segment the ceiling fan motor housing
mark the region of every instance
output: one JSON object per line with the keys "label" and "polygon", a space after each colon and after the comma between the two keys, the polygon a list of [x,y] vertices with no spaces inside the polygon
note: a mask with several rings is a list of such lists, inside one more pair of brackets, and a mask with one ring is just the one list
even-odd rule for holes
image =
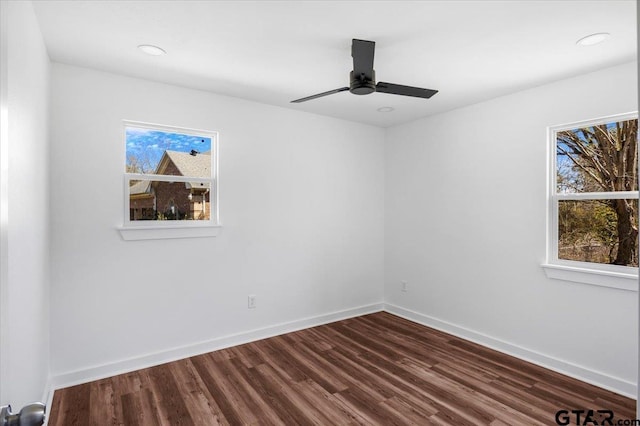
{"label": "ceiling fan motor housing", "polygon": [[354,94],[360,95],[364,95],[372,93],[376,91],[375,82],[375,73],[376,72],[372,71],[372,78],[368,80],[364,74],[354,75],[354,71],[350,71],[350,86],[349,91]]}

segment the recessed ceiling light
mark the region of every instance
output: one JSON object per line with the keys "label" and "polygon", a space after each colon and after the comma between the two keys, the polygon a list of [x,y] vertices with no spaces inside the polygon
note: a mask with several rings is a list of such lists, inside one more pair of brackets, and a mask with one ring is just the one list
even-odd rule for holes
{"label": "recessed ceiling light", "polygon": [[580,39],[576,42],[576,44],[584,46],[589,46],[597,44],[602,42],[611,36],[610,35],[609,33],[602,32],[604,33],[597,33],[586,36]]}
{"label": "recessed ceiling light", "polygon": [[166,51],[159,47],[152,45],[139,45],[138,48],[145,53],[151,55],[155,56],[159,56],[167,53],[166,52]]}
{"label": "recessed ceiling light", "polygon": [[386,107],[381,107],[376,110],[379,112],[390,112],[394,111],[394,109],[393,107],[385,106]]}

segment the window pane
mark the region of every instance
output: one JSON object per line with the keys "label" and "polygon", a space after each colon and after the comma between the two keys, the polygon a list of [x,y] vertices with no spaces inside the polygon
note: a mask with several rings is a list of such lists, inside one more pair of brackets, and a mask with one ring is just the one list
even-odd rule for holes
{"label": "window pane", "polygon": [[211,183],[195,181],[183,182],[171,182],[147,180],[131,180],[129,187],[129,220],[134,221],[151,220],[155,221],[168,220],[210,220],[211,216],[210,191]]}
{"label": "window pane", "polygon": [[208,136],[189,135],[134,127],[126,127],[126,173],[133,173],[188,176],[211,178],[211,149],[212,139]]}
{"label": "window pane", "polygon": [[562,200],[558,202],[558,259],[628,266],[638,266],[638,199],[631,200]]}
{"label": "window pane", "polygon": [[558,193],[600,192],[621,191],[638,191],[637,142],[638,119],[624,121],[612,122],[557,132],[556,137],[556,185]]}

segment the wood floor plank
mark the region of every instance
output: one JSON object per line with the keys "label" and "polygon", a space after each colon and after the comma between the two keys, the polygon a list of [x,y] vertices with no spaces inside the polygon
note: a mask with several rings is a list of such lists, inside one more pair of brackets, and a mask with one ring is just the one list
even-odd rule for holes
{"label": "wood floor plank", "polygon": [[149,370],[149,376],[151,380],[151,385],[154,392],[160,402],[159,407],[161,413],[160,417],[172,425],[196,426],[187,408],[184,400],[184,396],[180,393],[179,388],[168,364],[164,364],[159,366],[154,367]]}
{"label": "wood floor plank", "polygon": [[[377,378],[374,383],[382,381],[396,388],[408,389],[407,394],[418,393],[426,403],[433,404],[446,418],[454,420],[460,425],[470,425],[485,424],[483,419],[484,415],[466,407],[466,401],[461,401],[457,396],[446,389],[442,389],[422,380],[411,373],[396,367],[393,363],[371,352],[362,352],[359,356],[359,362],[375,373]],[[344,346],[348,345],[348,342],[341,342],[341,345],[336,346],[335,351],[341,353]]]}
{"label": "wood floor plank", "polygon": [[177,391],[183,396],[183,400],[187,409],[193,421],[196,425],[209,424],[221,424],[225,423],[221,419],[221,411],[215,402],[215,400],[209,392],[195,369],[191,360],[187,359],[167,364],[174,378],[177,385]]}
{"label": "wood floor plank", "polygon": [[538,422],[544,424],[548,419],[548,411],[538,409],[535,405],[530,402],[523,403],[523,394],[519,397],[514,397],[512,393],[501,389],[495,386],[495,382],[486,382],[478,380],[471,376],[460,375],[458,371],[439,364],[433,367],[433,371],[438,374],[448,378],[454,383],[458,383],[480,395],[488,398],[487,404],[494,402],[499,404],[508,412],[517,412],[529,419],[529,422],[534,423]]}
{"label": "wood floor plank", "polygon": [[261,358],[270,364],[284,375],[289,377],[294,382],[299,382],[307,379],[306,373],[300,369],[300,368],[287,354],[288,347],[286,350],[276,344],[277,342],[271,339],[267,339],[259,342],[254,342],[254,348],[257,354],[259,354]]}
{"label": "wood floor plank", "polygon": [[395,396],[384,401],[382,404],[392,410],[396,416],[403,419],[405,424],[426,425],[430,424],[429,417],[436,413],[430,413],[430,412],[421,410],[421,407],[413,405],[409,402],[398,396]]}
{"label": "wood floor plank", "polygon": [[206,354],[191,359],[195,367],[213,398],[214,397],[220,408],[224,416],[232,425],[239,424],[248,424],[255,423],[257,419],[251,410],[246,404],[242,396],[222,372],[220,368],[220,363],[225,362],[230,358],[226,357],[211,357]]}
{"label": "wood floor plank", "polygon": [[90,396],[91,400],[90,409],[90,414],[91,424],[117,425],[121,423],[118,419],[122,415],[118,412],[121,410],[119,398],[116,397],[113,386],[112,380],[110,378],[90,383]]}
{"label": "wood floor plank", "polygon": [[49,426],[124,425],[128,426],[221,425],[385,425],[526,426],[555,424],[555,413],[561,409],[598,409],[613,410],[616,419],[635,419],[635,401],[516,358],[384,312],[380,312],[295,332],[55,391],[49,415]]}
{"label": "wood floor plank", "polygon": [[380,380],[380,377],[375,370],[362,363],[359,358],[346,351],[342,351],[335,351],[327,352],[317,355],[326,361],[334,364],[342,366],[342,371],[344,375],[344,382],[347,383],[349,388],[356,387],[361,387],[362,382],[369,384],[361,389],[376,400],[381,401],[388,399],[402,391],[394,384]]}
{"label": "wood floor plank", "polygon": [[362,414],[366,413],[367,416],[373,420],[375,424],[388,425],[399,425],[406,424],[406,417],[402,414],[384,404],[387,400],[378,400],[372,399],[362,388],[354,387],[339,392],[338,395],[344,398],[351,406],[356,407],[358,411]]}
{"label": "wood floor plank", "polygon": [[236,359],[240,360],[245,368],[252,368],[259,364],[263,362],[262,360],[249,343],[235,347],[231,347],[227,349]]}
{"label": "wood floor plank", "polygon": [[140,392],[131,392],[121,396],[121,401],[120,402],[122,406],[123,416],[123,423],[132,426],[141,426],[145,424],[145,412],[142,405],[140,394]]}
{"label": "wood floor plank", "polygon": [[202,382],[205,386],[209,393],[213,398],[212,402],[220,409],[222,419],[230,424],[239,424],[240,420],[233,403],[225,394],[221,383],[218,382],[212,375],[207,366],[207,361],[204,355],[191,358],[190,359]]}
{"label": "wood floor plank", "polygon": [[345,410],[339,409],[342,407],[334,395],[329,393],[324,389],[311,380],[305,380],[294,385],[294,390],[310,404],[317,408],[328,421],[319,424],[340,425],[360,424],[365,420],[355,415],[349,410]]}
{"label": "wood floor plank", "polygon": [[456,398],[449,399],[441,398],[441,389],[431,387],[430,392],[420,388],[421,381],[413,375],[399,375],[380,366],[375,360],[371,360],[371,354],[360,353],[353,359],[348,358],[354,353],[346,349],[349,345],[348,341],[340,340],[340,334],[333,336],[341,343],[335,347],[335,355],[341,356],[344,363],[351,363],[351,368],[355,371],[360,371],[365,377],[362,383],[368,383],[367,390],[384,388],[381,392],[391,392],[400,394],[411,400],[414,394],[420,395],[418,405],[431,405],[438,412],[444,413],[446,418],[453,420],[459,425],[471,425],[480,424],[478,419],[468,413],[464,413],[464,407],[459,405],[451,404]]}
{"label": "wood floor plank", "polygon": [[159,411],[155,399],[150,390],[145,388],[138,391],[125,394],[121,396],[122,413],[122,424],[129,426],[150,426],[167,424],[159,418]]}
{"label": "wood floor plank", "polygon": [[[54,392],[54,401],[52,409],[56,408],[56,412],[51,413],[51,420],[55,419],[57,425],[61,425],[78,426],[91,424],[90,412],[91,406],[90,392],[91,384],[82,384],[65,389],[65,392],[57,396]],[[60,398],[58,403],[56,398]]]}
{"label": "wood floor plank", "polygon": [[253,382],[257,383],[264,391],[263,395],[281,420],[283,424],[290,425],[310,425],[314,423],[311,419],[313,415],[307,416],[308,407],[292,404],[290,403],[294,390],[295,383],[285,384],[281,382],[277,372],[267,364],[261,364],[254,369],[249,371]]}
{"label": "wood floor plank", "polygon": [[339,378],[330,374],[330,372],[325,369],[320,365],[311,361],[303,354],[298,351],[295,341],[286,339],[286,336],[278,336],[284,340],[284,344],[287,348],[286,355],[290,362],[294,364],[298,370],[303,372],[306,377],[311,379],[331,393],[335,393],[348,387],[345,384],[341,382]]}
{"label": "wood floor plank", "polygon": [[239,383],[241,383],[242,391],[247,393],[251,398],[251,405],[255,411],[255,416],[261,422],[272,424],[281,424],[282,420],[272,405],[269,400],[269,391],[256,380],[253,374],[258,366],[263,364],[258,364],[254,367],[247,369],[242,369],[239,359],[230,360],[231,367],[240,376]]}
{"label": "wood floor plank", "polygon": [[631,419],[634,417],[636,408],[632,399],[622,397],[609,391],[605,391],[610,393],[611,395],[598,396],[594,401],[596,408],[605,409],[610,409],[624,418]]}
{"label": "wood floor plank", "polygon": [[46,409],[48,412],[47,419],[49,424],[62,424],[60,420],[62,413],[62,409],[61,405],[62,401],[62,391],[59,391],[56,396],[55,392],[51,402],[51,406]]}

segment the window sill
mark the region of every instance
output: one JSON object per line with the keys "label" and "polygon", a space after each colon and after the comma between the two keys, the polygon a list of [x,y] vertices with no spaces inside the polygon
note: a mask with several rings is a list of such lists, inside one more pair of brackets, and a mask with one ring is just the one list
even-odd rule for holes
{"label": "window sill", "polygon": [[215,225],[213,226],[149,226],[127,227],[121,227],[117,229],[124,241],[150,240],[164,239],[187,238],[198,238],[215,237],[220,233],[221,225]]}
{"label": "window sill", "polygon": [[541,264],[548,278],[574,282],[585,284],[612,288],[629,291],[638,292],[638,273],[626,273],[600,270],[556,264]]}

